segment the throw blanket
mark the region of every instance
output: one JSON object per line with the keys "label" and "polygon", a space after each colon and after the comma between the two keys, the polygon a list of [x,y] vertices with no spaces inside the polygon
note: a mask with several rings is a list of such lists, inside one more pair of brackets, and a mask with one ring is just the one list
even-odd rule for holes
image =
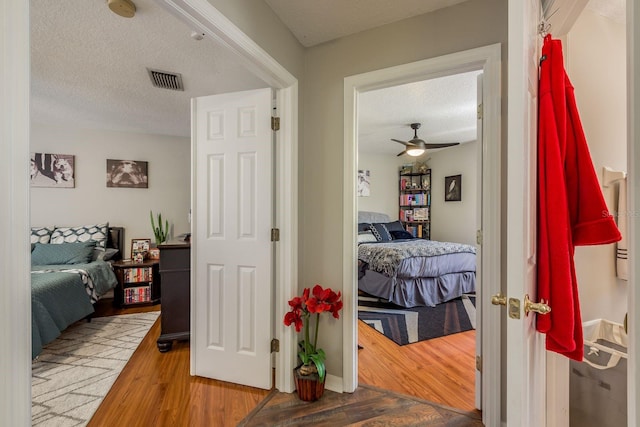
{"label": "throw blanket", "polygon": [[401,261],[408,258],[419,257],[429,257],[462,252],[476,253],[476,247],[466,244],[418,239],[408,240],[384,243],[362,243],[358,248],[358,258],[367,263],[370,269],[387,275],[391,277],[395,276]]}
{"label": "throw blanket", "polygon": [[32,273],[43,273],[62,272],[79,274],[92,303],[96,303],[100,297],[102,295],[117,284],[117,279],[109,263],[101,261],[96,261],[89,264],[57,265],[32,266]]}

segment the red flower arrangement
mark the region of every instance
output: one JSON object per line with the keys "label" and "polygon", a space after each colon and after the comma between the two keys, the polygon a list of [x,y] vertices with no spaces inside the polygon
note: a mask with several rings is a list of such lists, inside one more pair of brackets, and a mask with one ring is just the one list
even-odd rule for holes
{"label": "red flower arrangement", "polygon": [[[343,306],[341,299],[341,292],[336,293],[329,288],[324,289],[319,285],[314,285],[312,292],[309,288],[305,288],[301,297],[295,297],[288,302],[291,307],[291,311],[285,314],[284,323],[287,326],[294,325],[297,333],[304,329],[304,340],[300,342],[300,352],[297,354],[305,367],[309,368],[312,362],[318,374],[319,380],[323,382],[326,374],[325,363],[326,356],[324,351],[317,347],[318,334],[320,314],[324,312],[330,312],[337,320],[339,317],[339,312]],[[310,332],[311,314],[315,314],[314,337],[313,344],[310,340]]]}

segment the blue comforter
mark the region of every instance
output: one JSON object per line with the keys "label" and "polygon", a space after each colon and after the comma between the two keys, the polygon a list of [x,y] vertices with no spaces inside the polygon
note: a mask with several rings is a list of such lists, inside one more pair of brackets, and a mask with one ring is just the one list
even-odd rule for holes
{"label": "blue comforter", "polygon": [[[73,323],[86,317],[94,312],[92,302],[112,288],[117,284],[117,280],[109,264],[103,261],[98,261],[88,264],[32,266],[31,282],[32,292],[32,358],[36,357],[41,352],[44,345],[49,343],[59,336],[63,330]],[[75,272],[65,271],[59,271],[73,269]]]}

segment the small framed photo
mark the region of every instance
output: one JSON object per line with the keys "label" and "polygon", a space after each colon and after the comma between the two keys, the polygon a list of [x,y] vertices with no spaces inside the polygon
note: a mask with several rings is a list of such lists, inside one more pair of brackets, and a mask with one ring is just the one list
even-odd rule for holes
{"label": "small framed photo", "polygon": [[131,244],[131,256],[134,262],[142,262],[146,258],[148,253],[149,253],[151,241],[150,239],[132,239]]}
{"label": "small framed photo", "polygon": [[106,187],[133,188],[148,188],[148,162],[137,160],[126,160],[106,159]]}
{"label": "small framed photo", "polygon": [[456,175],[454,176],[449,176],[445,177],[445,202],[452,201],[461,201],[461,175]]}

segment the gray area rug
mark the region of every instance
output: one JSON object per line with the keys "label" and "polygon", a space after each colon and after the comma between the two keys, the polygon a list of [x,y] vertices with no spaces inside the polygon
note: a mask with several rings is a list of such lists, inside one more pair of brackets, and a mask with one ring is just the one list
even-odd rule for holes
{"label": "gray area rug", "polygon": [[32,426],[85,426],[97,409],[131,356],[158,317],[160,312],[152,312],[95,318],[91,322],[83,321],[77,322],[64,331],[56,340],[46,346],[41,354],[32,363]]}
{"label": "gray area rug", "polygon": [[433,307],[424,307],[404,308],[377,298],[362,295],[358,295],[358,318],[399,345],[404,345],[475,329],[476,312],[475,305],[475,294],[468,294]]}

